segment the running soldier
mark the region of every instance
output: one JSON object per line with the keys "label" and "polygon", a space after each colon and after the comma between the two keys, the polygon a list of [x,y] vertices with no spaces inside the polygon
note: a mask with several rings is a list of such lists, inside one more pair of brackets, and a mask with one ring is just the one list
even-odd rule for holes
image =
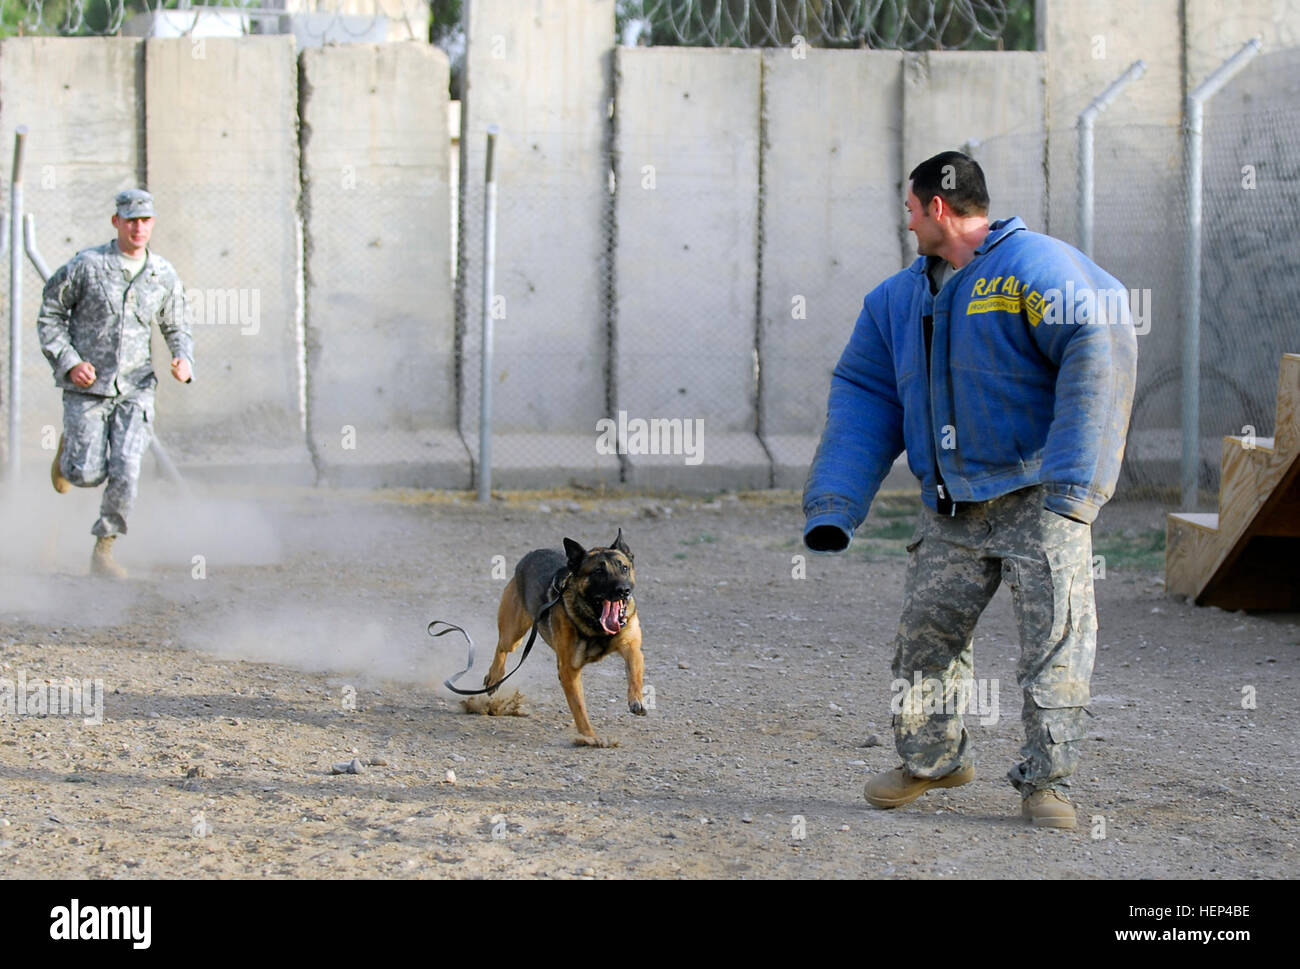
{"label": "running soldier", "polygon": [[45,286],[37,328],[42,351],[53,368],[56,385],[63,390],[63,432],[50,472],[55,491],[65,494],[70,486],[95,487],[107,481],[98,518],[90,531],[97,537],[91,561],[91,574],[125,579],[126,571],[112,559],[115,537],[127,533],[127,518],[137,493],[141,459],[151,440],[156,383],[150,352],[152,325],[156,322],[171,352],[171,374],[182,383],[192,382],[192,337],[185,316],[182,286],[172,265],[147,249],[155,218],[152,195],[136,188],[117,194],[112,222],[118,238],[101,246],[82,251],[53,274]]}

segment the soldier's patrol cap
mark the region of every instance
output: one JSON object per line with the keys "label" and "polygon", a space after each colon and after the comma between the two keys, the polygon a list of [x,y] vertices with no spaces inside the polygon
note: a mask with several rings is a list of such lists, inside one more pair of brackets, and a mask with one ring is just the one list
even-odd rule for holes
{"label": "soldier's patrol cap", "polygon": [[152,194],[140,189],[131,189],[120,192],[115,198],[116,212],[119,217],[126,218],[140,218],[155,217]]}

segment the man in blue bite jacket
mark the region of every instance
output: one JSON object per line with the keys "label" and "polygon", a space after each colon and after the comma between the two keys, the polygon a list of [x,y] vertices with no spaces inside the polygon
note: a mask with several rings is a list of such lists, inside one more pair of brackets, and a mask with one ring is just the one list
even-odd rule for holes
{"label": "man in blue bite jacket", "polygon": [[1017,680],[1023,692],[1025,743],[1008,777],[1022,796],[1022,815],[1034,825],[1073,828],[1077,822],[1067,791],[1083,736],[1097,629],[1092,587],[1090,525],[1113,492],[1121,464],[1134,391],[1137,345],[1125,288],[1081,253],[1056,239],[1029,231],[1018,217],[989,224],[987,188],[980,165],[960,152],[944,152],[920,164],[910,175],[906,203],[920,258],[869,292],[848,344],[832,374],[827,421],[804,491],[805,545],[815,552],[846,550],[892,463],[906,449],[909,467],[921,483],[923,514],[910,544],[903,610],[895,643],[892,714],[900,767],[870,779],[864,795],[873,806],[890,809],[910,802],[932,787],[957,787],[974,779],[973,758],[961,713],[991,697],[989,688],[974,689],[972,635],[977,619],[1003,580],[1011,588],[1021,643]]}

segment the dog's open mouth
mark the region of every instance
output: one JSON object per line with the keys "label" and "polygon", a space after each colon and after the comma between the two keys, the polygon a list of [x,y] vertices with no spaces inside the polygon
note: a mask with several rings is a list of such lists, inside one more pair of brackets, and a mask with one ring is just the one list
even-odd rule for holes
{"label": "dog's open mouth", "polygon": [[617,635],[626,623],[627,615],[627,601],[620,599],[611,599],[604,601],[600,622],[604,631],[610,635]]}

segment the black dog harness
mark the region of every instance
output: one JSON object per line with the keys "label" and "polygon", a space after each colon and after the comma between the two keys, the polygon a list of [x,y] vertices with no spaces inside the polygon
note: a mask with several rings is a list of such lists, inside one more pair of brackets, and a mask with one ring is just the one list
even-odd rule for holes
{"label": "black dog harness", "polygon": [[[452,692],[464,696],[482,695],[494,691],[519,669],[527,659],[538,633],[538,625],[561,599],[570,574],[568,567],[559,570],[553,577],[548,587],[548,598],[535,618],[521,658],[515,668],[495,683],[478,690],[463,690],[454,685],[457,680],[471,670],[474,664],[474,648],[471,637],[462,627],[439,620],[432,620],[426,630],[431,637],[436,638],[453,631],[460,632],[467,641],[467,667],[444,681],[444,686]],[[435,632],[435,627],[442,627]]]}

